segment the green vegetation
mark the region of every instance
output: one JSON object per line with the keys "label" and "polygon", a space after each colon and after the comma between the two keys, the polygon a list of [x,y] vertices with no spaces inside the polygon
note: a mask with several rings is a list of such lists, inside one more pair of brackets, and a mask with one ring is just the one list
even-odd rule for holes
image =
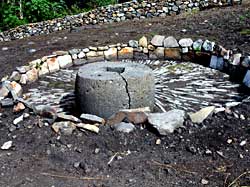
{"label": "green vegetation", "polygon": [[68,15],[75,14],[101,6],[104,6],[109,4],[113,4],[119,2],[116,0],[0,0],[0,31],[7,30],[14,27],[28,23],[37,22],[65,16]]}
{"label": "green vegetation", "polygon": [[250,29],[242,29],[240,32],[240,34],[245,35],[250,35]]}

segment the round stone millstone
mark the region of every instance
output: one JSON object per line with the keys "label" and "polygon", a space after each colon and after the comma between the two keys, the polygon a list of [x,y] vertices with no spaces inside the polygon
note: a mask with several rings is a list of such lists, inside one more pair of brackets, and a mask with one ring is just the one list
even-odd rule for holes
{"label": "round stone millstone", "polygon": [[94,114],[104,118],[108,118],[117,112],[122,109],[127,109],[145,107],[149,107],[153,110],[154,104],[155,84],[152,70],[147,66],[141,64],[133,63],[109,62],[98,62],[96,63],[88,64],[81,67],[78,72],[76,80],[76,96],[78,105],[80,106],[81,112],[85,113]]}

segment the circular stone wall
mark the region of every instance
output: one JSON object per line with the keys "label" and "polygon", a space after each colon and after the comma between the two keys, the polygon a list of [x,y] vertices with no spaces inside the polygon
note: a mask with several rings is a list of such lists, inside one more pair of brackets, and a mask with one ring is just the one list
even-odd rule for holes
{"label": "circular stone wall", "polygon": [[115,113],[121,109],[125,109],[145,107],[150,107],[152,110],[154,106],[154,99],[155,89],[154,78],[152,70],[148,67],[144,65],[140,64],[132,63],[102,62],[98,62],[82,66],[79,70],[76,80],[76,92],[77,102],[80,106],[81,112],[85,113],[94,114],[106,118],[108,118]]}

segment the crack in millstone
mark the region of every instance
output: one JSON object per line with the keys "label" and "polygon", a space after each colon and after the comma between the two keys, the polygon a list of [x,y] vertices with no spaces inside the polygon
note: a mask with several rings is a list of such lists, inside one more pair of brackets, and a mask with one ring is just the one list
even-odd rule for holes
{"label": "crack in millstone", "polygon": [[129,102],[128,101],[129,106],[129,110],[131,107],[131,99],[128,87],[128,83],[126,79],[125,80],[125,76],[124,78],[121,73],[118,73],[124,81],[125,83],[125,88],[128,96]]}

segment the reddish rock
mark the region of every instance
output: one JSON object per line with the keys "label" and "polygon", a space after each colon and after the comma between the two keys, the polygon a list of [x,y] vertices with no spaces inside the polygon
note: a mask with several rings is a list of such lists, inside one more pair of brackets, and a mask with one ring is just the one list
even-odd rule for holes
{"label": "reddish rock", "polygon": [[180,48],[165,48],[164,52],[165,54],[165,59],[174,60],[181,60],[181,52]]}
{"label": "reddish rock", "polygon": [[58,61],[56,57],[51,57],[53,58],[48,58],[46,62],[47,62],[49,71],[51,73],[55,72],[61,69],[60,68]]}
{"label": "reddish rock", "polygon": [[141,124],[146,122],[148,118],[146,113],[150,112],[150,109],[147,107],[144,108],[132,109],[130,109],[122,110],[118,112],[109,118],[107,122],[108,125],[113,125],[121,123],[125,119],[131,123],[136,124]]}
{"label": "reddish rock", "polygon": [[122,48],[119,52],[118,50],[118,58],[121,59],[132,59],[133,57],[133,48],[131,47],[124,47],[126,48]]}
{"label": "reddish rock", "polygon": [[26,73],[27,77],[27,81],[30,82],[35,82],[38,78],[38,70],[34,68],[33,68]]}
{"label": "reddish rock", "polygon": [[13,111],[15,113],[17,113],[24,110],[25,108],[24,104],[20,102],[18,103],[16,103],[18,104],[14,106]]}

